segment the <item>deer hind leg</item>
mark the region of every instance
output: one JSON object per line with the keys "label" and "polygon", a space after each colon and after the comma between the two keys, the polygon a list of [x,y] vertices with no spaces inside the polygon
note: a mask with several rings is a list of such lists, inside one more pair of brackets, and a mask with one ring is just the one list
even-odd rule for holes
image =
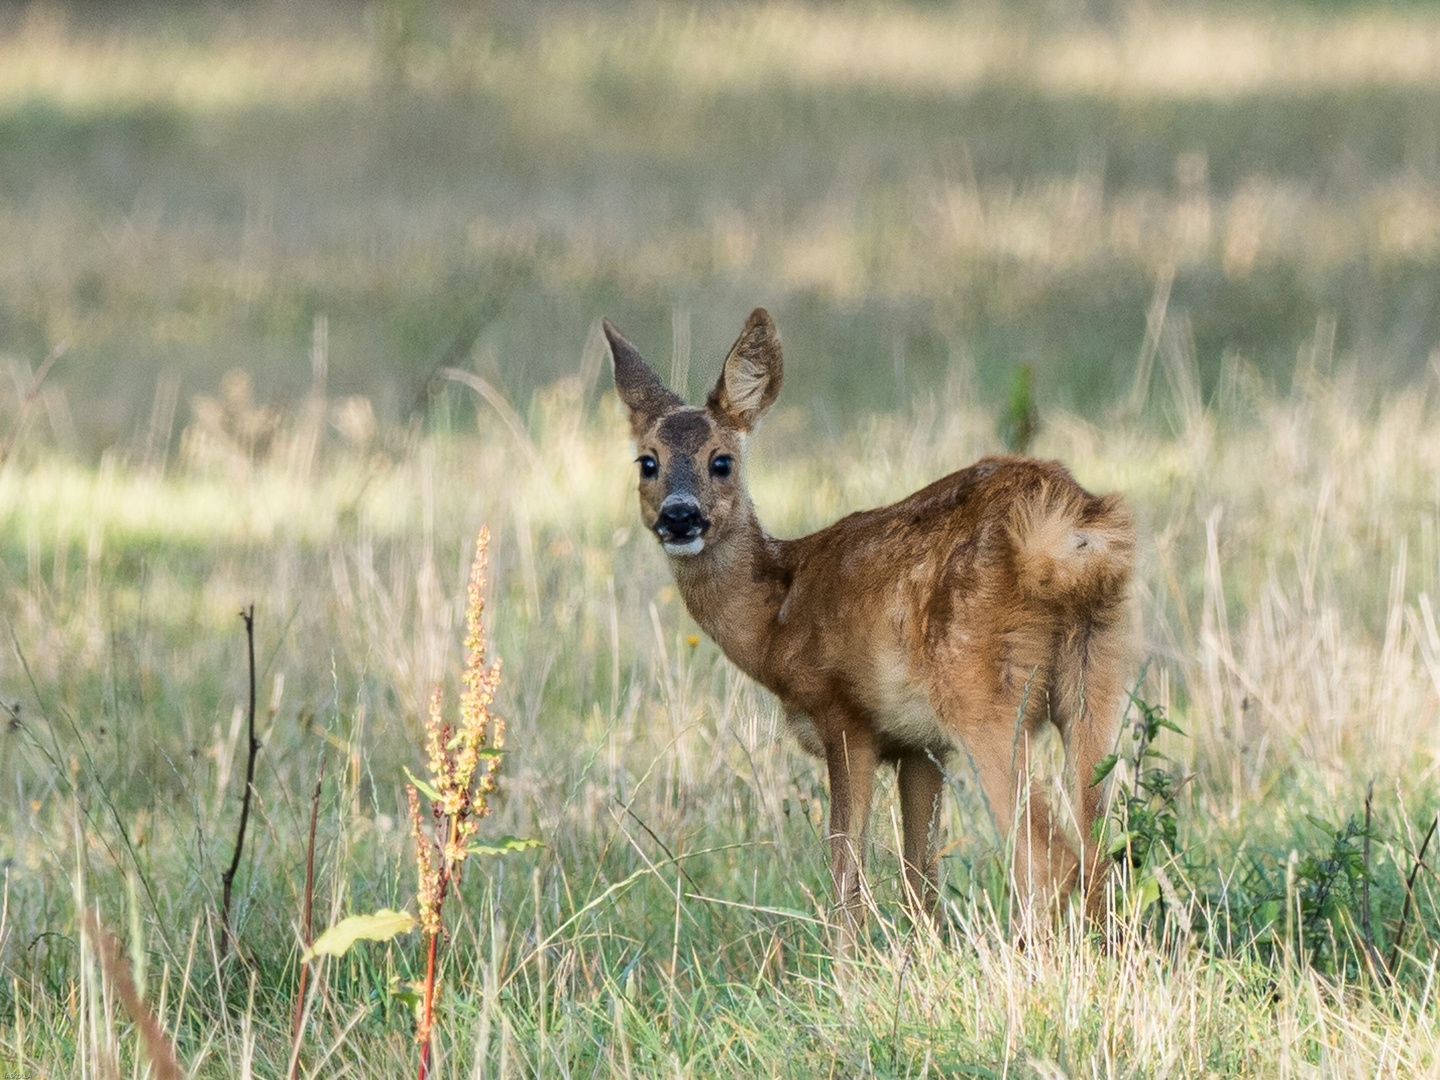
{"label": "deer hind leg", "polygon": [[962,745],[979,777],[990,811],[1003,838],[1015,837],[1012,878],[1021,913],[1022,927],[1053,911],[1072,888],[1079,862],[1054,819],[1043,791],[1043,780],[1032,773],[1030,743],[1031,724],[1015,722],[1019,703],[1001,699],[992,706],[985,724],[972,723],[963,728]]}
{"label": "deer hind leg", "polygon": [[1072,628],[1059,645],[1050,690],[1052,719],[1060,729],[1066,746],[1067,768],[1074,773],[1076,822],[1082,847],[1081,879],[1086,915],[1093,919],[1100,915],[1109,861],[1093,832],[1103,806],[1103,785],[1092,784],[1095,767],[1115,746],[1120,718],[1119,706],[1123,690],[1121,673],[1127,655],[1128,638],[1120,626],[1100,627],[1088,624]]}
{"label": "deer hind leg", "polygon": [[936,823],[943,784],[943,774],[939,765],[927,752],[909,752],[897,762],[897,781],[903,829],[903,855],[904,877],[907,901],[917,917],[931,914],[936,901],[938,876],[933,841],[933,831]]}
{"label": "deer hind leg", "polygon": [[864,854],[877,760],[872,731],[860,724],[835,725],[825,747],[830,786],[830,822],[831,870],[846,937],[852,937],[861,919]]}

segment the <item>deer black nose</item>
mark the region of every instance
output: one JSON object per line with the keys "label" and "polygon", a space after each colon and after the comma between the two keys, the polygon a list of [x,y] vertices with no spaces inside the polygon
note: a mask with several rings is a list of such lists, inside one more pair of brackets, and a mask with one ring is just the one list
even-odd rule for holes
{"label": "deer black nose", "polygon": [[686,498],[671,497],[662,504],[654,529],[661,540],[674,541],[688,540],[700,535],[708,527],[709,523],[694,500]]}

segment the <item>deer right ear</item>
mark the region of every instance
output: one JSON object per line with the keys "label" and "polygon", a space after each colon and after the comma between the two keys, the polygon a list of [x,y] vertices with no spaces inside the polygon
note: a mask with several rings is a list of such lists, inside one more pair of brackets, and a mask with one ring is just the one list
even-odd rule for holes
{"label": "deer right ear", "polygon": [[666,386],[640,356],[638,351],[608,320],[602,320],[602,327],[609,343],[613,361],[614,375],[617,393],[628,410],[633,434],[638,439],[659,417],[672,410],[683,406],[683,401]]}
{"label": "deer right ear", "polygon": [[745,328],[727,356],[719,380],[707,399],[707,407],[723,421],[744,432],[751,432],[763,413],[777,397],[783,381],[782,353],[776,329],[767,311],[756,307],[747,321]]}

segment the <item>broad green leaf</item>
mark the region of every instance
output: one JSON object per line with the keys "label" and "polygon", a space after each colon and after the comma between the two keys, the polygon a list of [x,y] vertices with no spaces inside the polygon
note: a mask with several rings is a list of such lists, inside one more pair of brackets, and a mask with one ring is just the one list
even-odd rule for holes
{"label": "broad green leaf", "polygon": [[415,788],[433,802],[441,799],[439,792],[430,784],[417,778],[408,768],[402,766],[403,770]]}
{"label": "broad green leaf", "polygon": [[418,922],[409,912],[381,909],[375,913],[347,917],[322,933],[303,954],[301,962],[307,962],[319,955],[343,956],[357,940],[387,941],[398,934],[409,932]]}
{"label": "broad green leaf", "polygon": [[504,836],[487,841],[474,843],[468,846],[467,851],[472,854],[481,855],[500,855],[510,852],[521,851],[534,847],[542,846],[542,841],[532,838],[522,838],[510,836]]}
{"label": "broad green leaf", "polygon": [[1117,753],[1110,753],[1103,758],[1095,765],[1090,786],[1098,785],[1106,779],[1115,768],[1119,759]]}

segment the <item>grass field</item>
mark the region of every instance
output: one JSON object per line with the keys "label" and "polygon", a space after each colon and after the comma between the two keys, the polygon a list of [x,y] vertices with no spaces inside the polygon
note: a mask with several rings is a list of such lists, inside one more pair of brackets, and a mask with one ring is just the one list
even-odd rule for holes
{"label": "grass field", "polygon": [[[80,916],[89,907],[114,934],[188,1076],[373,1076],[416,1069],[410,987],[424,972],[418,934],[315,962],[304,1037],[293,1040],[311,797],[323,759],[314,884],[316,929],[350,913],[416,906],[404,769],[423,769],[426,700],[436,684],[457,700],[469,547],[481,522],[493,530],[487,621],[509,736],[488,834],[536,838],[544,847],[474,862],[451,902],[435,1044],[437,1076],[1404,1076],[1440,1076],[1437,843],[1420,853],[1440,806],[1440,426],[1437,422],[1440,20],[1421,7],[1121,8],[494,6],[478,14],[400,2],[356,10],[32,9],[0,16],[0,347],[12,375],[0,385],[0,866],[0,1069],[7,1078],[142,1076],[146,1054]],[[787,390],[753,443],[749,479],[763,522],[787,536],[901,495],[1000,446],[1005,393],[1020,363],[1035,370],[1041,427],[1032,451],[1065,460],[1090,489],[1124,491],[1142,527],[1137,591],[1149,661],[1137,692],[1185,731],[1159,733],[1148,776],[1122,767],[1114,788],[1176,834],[1122,890],[1108,943],[1074,925],[1015,948],[1005,849],[965,768],[950,776],[940,933],[909,926],[901,910],[891,792],[877,801],[868,945],[846,965],[830,949],[823,770],[784,738],[777,708],[696,632],[635,515],[632,454],[594,322],[607,313],[696,401],[751,305],[775,312],[787,349]],[[244,788],[246,669],[241,607],[256,611],[261,751],[227,950],[216,920]],[[487,399],[435,373],[448,366],[485,380]],[[35,368],[68,343],[28,405]]]}

